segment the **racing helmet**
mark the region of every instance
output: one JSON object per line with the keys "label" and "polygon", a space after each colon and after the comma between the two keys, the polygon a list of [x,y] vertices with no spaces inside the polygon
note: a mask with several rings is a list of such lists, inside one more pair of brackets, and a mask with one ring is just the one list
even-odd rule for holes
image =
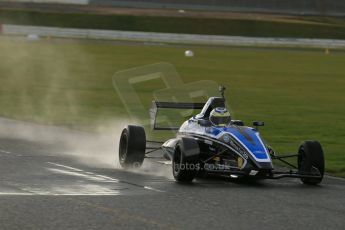
{"label": "racing helmet", "polygon": [[226,126],[230,124],[231,122],[231,116],[227,109],[223,107],[217,107],[211,111],[209,119],[212,125],[215,126]]}

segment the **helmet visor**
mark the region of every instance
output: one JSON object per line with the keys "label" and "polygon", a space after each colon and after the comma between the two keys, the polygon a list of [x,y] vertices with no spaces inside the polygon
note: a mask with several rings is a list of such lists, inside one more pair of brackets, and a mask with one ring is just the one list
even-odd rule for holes
{"label": "helmet visor", "polygon": [[211,123],[216,126],[225,126],[229,125],[231,121],[231,117],[229,116],[211,116],[210,119]]}

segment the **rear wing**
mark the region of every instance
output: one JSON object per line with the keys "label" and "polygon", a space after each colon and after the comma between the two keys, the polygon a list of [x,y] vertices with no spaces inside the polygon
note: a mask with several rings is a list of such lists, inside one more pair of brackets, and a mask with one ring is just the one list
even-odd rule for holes
{"label": "rear wing", "polygon": [[163,102],[153,101],[152,104],[150,111],[150,116],[151,128],[154,130],[177,130],[180,128],[178,127],[157,127],[156,123],[157,115],[159,109],[201,109],[204,107],[205,103],[190,103],[170,102]]}

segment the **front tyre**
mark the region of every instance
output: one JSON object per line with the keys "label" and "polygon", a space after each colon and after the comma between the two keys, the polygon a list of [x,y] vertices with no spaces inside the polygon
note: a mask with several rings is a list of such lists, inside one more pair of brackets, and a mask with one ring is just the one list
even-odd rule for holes
{"label": "front tyre", "polygon": [[128,125],[126,128],[124,128],[121,134],[119,148],[119,160],[120,164],[123,168],[127,168],[140,167],[144,161],[146,148],[146,136],[145,131],[143,127],[139,126]]}
{"label": "front tyre", "polygon": [[315,141],[304,141],[299,148],[298,153],[298,169],[300,174],[320,174],[320,178],[301,178],[301,181],[305,184],[315,185],[320,183],[323,179],[325,163],[324,162],[324,154],[321,146],[319,142]]}
{"label": "front tyre", "polygon": [[192,182],[195,177],[200,169],[199,156],[200,151],[198,143],[194,139],[186,138],[182,138],[178,143],[175,148],[175,149],[172,161],[172,165],[173,175],[176,181],[181,182]]}

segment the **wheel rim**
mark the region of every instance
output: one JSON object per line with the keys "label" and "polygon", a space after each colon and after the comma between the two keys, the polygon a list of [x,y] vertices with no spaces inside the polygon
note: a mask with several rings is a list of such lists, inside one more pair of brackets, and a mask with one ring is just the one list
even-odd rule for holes
{"label": "wheel rim", "polygon": [[303,147],[302,146],[299,150],[298,161],[298,168],[301,173],[303,173],[307,172],[306,165],[305,166],[306,162],[306,155],[305,151]]}
{"label": "wheel rim", "polygon": [[126,130],[124,130],[121,136],[120,143],[119,154],[120,158],[119,156],[121,162],[124,162],[126,158],[128,146],[128,141],[127,134]]}
{"label": "wheel rim", "polygon": [[182,154],[180,149],[178,148],[177,148],[174,154],[174,160],[173,158],[174,162],[173,167],[174,167],[173,172],[174,170],[174,174],[178,174],[180,171],[180,166],[182,162]]}

